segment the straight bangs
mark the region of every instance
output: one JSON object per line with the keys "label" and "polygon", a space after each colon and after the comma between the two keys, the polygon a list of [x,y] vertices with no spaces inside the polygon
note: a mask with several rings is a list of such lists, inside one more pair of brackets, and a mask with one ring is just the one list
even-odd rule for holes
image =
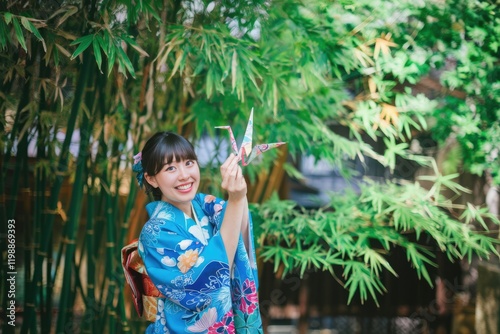
{"label": "straight bangs", "polygon": [[189,160],[193,160],[197,161],[197,157],[192,144],[182,137],[179,137],[170,135],[166,137],[167,144],[163,147],[169,147],[168,151],[165,155],[166,161],[163,163],[169,164],[175,161]]}
{"label": "straight bangs", "polygon": [[161,144],[156,146],[157,152],[153,155],[162,159],[155,159],[154,164],[154,173],[151,175],[155,175],[161,171],[165,164],[169,164],[175,161],[191,160],[198,161],[194,148],[190,142],[183,137],[176,134],[170,133],[164,133],[161,139]]}

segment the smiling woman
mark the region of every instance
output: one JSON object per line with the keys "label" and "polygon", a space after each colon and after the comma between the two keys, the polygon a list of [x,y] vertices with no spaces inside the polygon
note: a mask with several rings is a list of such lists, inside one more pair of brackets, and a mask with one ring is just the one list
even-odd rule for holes
{"label": "smiling woman", "polygon": [[263,333],[257,294],[258,285],[256,260],[252,232],[252,223],[246,196],[247,188],[237,156],[231,154],[221,167],[222,187],[228,194],[228,201],[197,192],[200,180],[200,172],[195,151],[191,143],[179,135],[169,132],[159,132],[148,140],[141,153],[135,156],[134,170],[140,185],[145,184],[146,191],[154,193],[155,201],[146,205],[150,218],[143,227],[137,245],[139,255],[152,282],[161,295],[157,299],[155,322],[147,328],[146,333],[219,333],[237,333],[241,330],[253,333]]}
{"label": "smiling woman", "polygon": [[[184,186],[187,184],[180,184],[181,181],[186,181],[185,176],[189,180],[193,181],[194,188],[188,190],[194,190],[193,197],[196,192],[199,182],[199,168],[197,162],[198,158],[191,143],[181,136],[168,132],[158,132],[149,139],[145,145],[137,160],[134,168],[142,167],[142,170],[138,170],[138,180],[141,187],[143,182],[143,174],[146,181],[144,184],[147,192],[151,192],[156,200],[164,200],[163,197],[167,195],[163,191],[166,187],[171,181],[170,187],[175,187]],[[159,187],[161,183],[165,188]],[[181,195],[184,192],[180,191]]]}

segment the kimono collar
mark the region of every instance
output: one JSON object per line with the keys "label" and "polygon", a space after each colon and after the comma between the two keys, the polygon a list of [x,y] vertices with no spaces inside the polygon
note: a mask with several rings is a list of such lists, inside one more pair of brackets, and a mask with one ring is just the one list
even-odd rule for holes
{"label": "kimono collar", "polygon": [[170,211],[175,208],[173,205],[167,202],[161,201],[153,201],[155,202],[151,202],[146,205],[146,209],[150,218],[152,219],[157,218],[164,218],[163,215],[159,215],[165,210]]}
{"label": "kimono collar", "polygon": [[[177,212],[185,215],[185,213],[181,210],[175,206],[167,202],[163,201],[155,201],[147,204],[146,207],[147,212],[151,220],[157,218],[161,219],[164,218],[168,219],[172,219],[171,215],[167,214],[170,213]],[[193,205],[193,200],[191,204],[193,215],[199,215],[197,205]]]}

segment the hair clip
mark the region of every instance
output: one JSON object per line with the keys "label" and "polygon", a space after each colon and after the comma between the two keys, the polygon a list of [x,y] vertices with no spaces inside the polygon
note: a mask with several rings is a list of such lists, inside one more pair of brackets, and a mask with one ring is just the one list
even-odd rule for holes
{"label": "hair clip", "polygon": [[137,173],[136,178],[140,187],[142,188],[143,184],[144,174],[144,172],[142,164],[142,152],[140,152],[134,156],[133,159],[134,159],[134,163],[132,167],[132,170]]}

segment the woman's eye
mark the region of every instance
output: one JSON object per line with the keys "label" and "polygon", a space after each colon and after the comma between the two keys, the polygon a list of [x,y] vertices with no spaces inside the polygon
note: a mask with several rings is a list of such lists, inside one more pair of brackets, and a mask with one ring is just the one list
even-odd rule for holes
{"label": "woman's eye", "polygon": [[175,169],[175,167],[174,166],[170,166],[166,168],[166,171],[174,171]]}
{"label": "woman's eye", "polygon": [[187,160],[186,162],[186,166],[190,166],[194,165],[194,161],[192,160]]}

